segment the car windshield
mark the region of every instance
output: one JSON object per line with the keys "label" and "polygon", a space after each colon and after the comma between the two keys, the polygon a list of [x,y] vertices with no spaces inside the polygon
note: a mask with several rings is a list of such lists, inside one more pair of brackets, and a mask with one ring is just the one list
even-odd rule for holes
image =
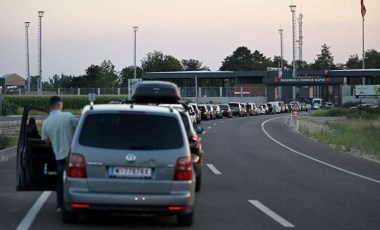
{"label": "car windshield", "polygon": [[126,149],[171,149],[180,148],[183,144],[182,134],[180,125],[174,117],[155,115],[133,114],[93,114],[86,117],[79,136],[79,143],[86,146],[103,148]]}
{"label": "car windshield", "polygon": [[228,109],[228,105],[222,105],[224,104],[220,105],[219,104],[220,109]]}

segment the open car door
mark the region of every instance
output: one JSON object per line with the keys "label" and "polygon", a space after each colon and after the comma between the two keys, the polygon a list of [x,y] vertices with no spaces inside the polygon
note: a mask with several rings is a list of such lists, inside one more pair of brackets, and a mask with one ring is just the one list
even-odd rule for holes
{"label": "open car door", "polygon": [[51,145],[40,139],[36,138],[29,138],[27,135],[27,126],[29,118],[33,116],[35,117],[37,121],[44,120],[48,115],[48,110],[46,109],[30,106],[25,106],[21,122],[20,133],[17,150],[17,164],[16,168],[17,172],[16,178],[16,191],[40,191],[55,190],[56,180],[56,162],[54,153]]}

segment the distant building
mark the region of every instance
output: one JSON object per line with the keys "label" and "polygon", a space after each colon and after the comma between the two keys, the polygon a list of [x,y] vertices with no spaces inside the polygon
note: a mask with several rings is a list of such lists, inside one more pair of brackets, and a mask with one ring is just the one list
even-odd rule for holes
{"label": "distant building", "polygon": [[2,76],[0,76],[0,93],[3,94],[7,94],[8,89],[11,88],[25,88],[26,84],[26,80],[17,74],[13,73],[14,74],[6,74]]}

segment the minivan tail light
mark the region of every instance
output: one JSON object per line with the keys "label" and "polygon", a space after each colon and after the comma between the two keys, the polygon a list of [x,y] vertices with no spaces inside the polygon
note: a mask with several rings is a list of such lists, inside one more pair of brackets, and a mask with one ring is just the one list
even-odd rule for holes
{"label": "minivan tail light", "polygon": [[175,176],[174,180],[183,181],[187,181],[192,180],[192,162],[190,158],[191,157],[182,157],[184,158],[180,158],[177,160],[175,172]]}
{"label": "minivan tail light", "polygon": [[83,155],[75,153],[71,153],[70,155],[69,168],[69,177],[78,178],[85,178],[87,177],[86,172],[85,163],[85,159]]}
{"label": "minivan tail light", "polygon": [[190,139],[193,144],[194,142],[194,146],[190,146],[194,148],[199,148],[200,146],[200,141],[198,135],[194,134],[193,134]]}

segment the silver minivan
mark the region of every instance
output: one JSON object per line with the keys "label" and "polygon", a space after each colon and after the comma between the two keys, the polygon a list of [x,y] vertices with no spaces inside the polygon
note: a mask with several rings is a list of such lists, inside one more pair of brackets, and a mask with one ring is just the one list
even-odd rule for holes
{"label": "silver minivan", "polygon": [[[79,213],[90,213],[94,211],[102,211],[108,213],[150,214],[177,215],[177,224],[187,226],[192,225],[195,199],[195,173],[185,129],[179,113],[176,109],[155,106],[133,105],[119,104],[121,105],[100,105],[86,106],[79,121],[73,140],[67,167],[64,174],[64,206],[62,210],[62,220],[69,223],[77,221]],[[54,173],[39,175],[40,179],[36,180],[29,176],[29,169],[23,171],[24,157],[34,159],[26,165],[35,164],[32,168],[41,167],[38,171],[42,172],[45,158],[38,161],[30,155],[40,156],[43,149],[49,154],[49,171],[53,171],[52,150],[42,143],[40,147],[36,147],[37,143],[28,141],[35,147],[29,149],[20,148],[18,170],[18,191],[47,190],[46,186],[50,184],[49,190],[53,190]],[[43,179],[47,183],[40,183]]]}
{"label": "silver minivan", "polygon": [[179,113],[171,108],[159,108],[155,106],[123,105],[97,105],[92,107],[86,106],[73,139],[72,148],[69,158],[69,163],[64,183],[64,200],[63,221],[75,220],[78,212],[86,210],[94,210],[123,211],[141,213],[155,213],[176,214],[179,225],[192,225],[195,196],[195,176],[186,133]]}

